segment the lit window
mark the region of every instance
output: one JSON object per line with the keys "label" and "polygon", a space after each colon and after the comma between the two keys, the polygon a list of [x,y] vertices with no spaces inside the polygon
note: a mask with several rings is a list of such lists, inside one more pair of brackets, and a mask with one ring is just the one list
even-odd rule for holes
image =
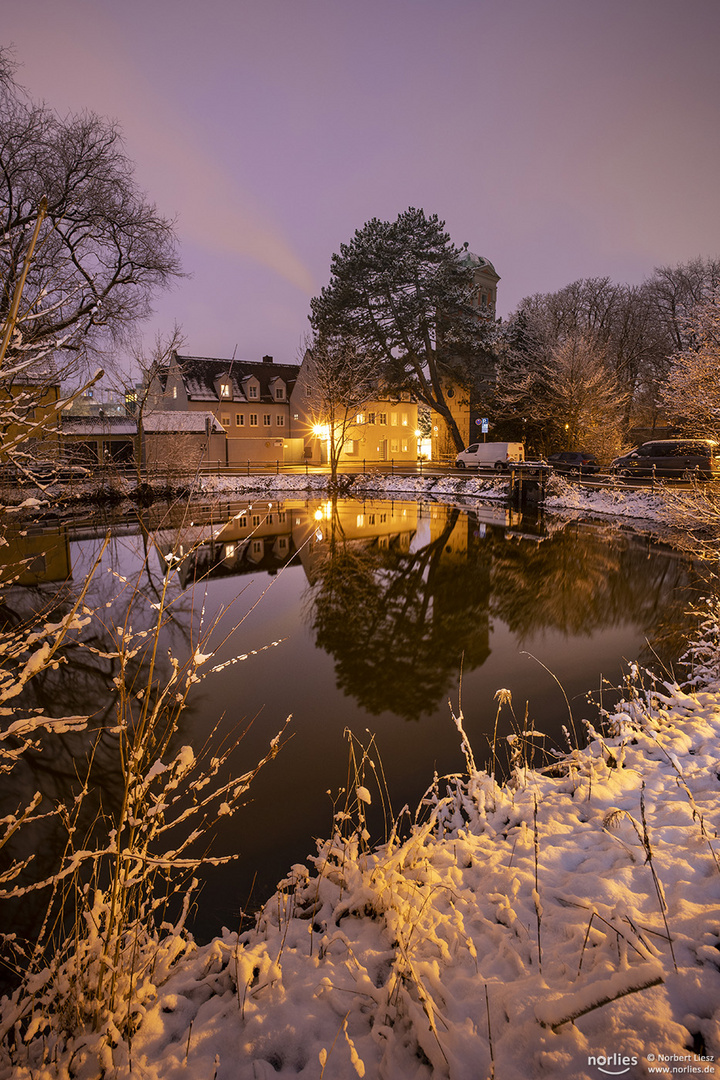
{"label": "lit window", "polygon": [[396,412],[392,412],[394,413],[391,413],[391,426],[397,426],[398,424],[398,415]]}
{"label": "lit window", "polygon": [[236,426],[241,427],[239,426],[244,426],[244,419],[245,419],[243,414],[236,414],[235,420]]}
{"label": "lit window", "polygon": [[172,395],[173,399],[177,399],[177,386],[173,386],[172,391]]}
{"label": "lit window", "polygon": [[299,414],[298,413],[294,413],[293,415],[293,419],[296,420],[300,419],[299,418]]}
{"label": "lit window", "polygon": [[357,527],[363,527],[365,523],[363,514],[358,514],[356,520]]}
{"label": "lit window", "polygon": [[220,386],[220,397],[223,399],[229,399],[231,395],[230,394],[230,383],[223,382]]}
{"label": "lit window", "polygon": [[391,453],[395,453],[399,452],[399,440],[394,438],[391,442]]}
{"label": "lit window", "polygon": [[250,426],[258,426],[258,414],[251,413],[249,420]]}
{"label": "lit window", "polygon": [[284,414],[277,414],[276,419],[276,425],[279,427],[284,427],[284,418],[285,420]]}
{"label": "lit window", "polygon": [[266,426],[271,426],[271,414],[263,414],[263,425]]}
{"label": "lit window", "polygon": [[401,415],[401,422],[402,426],[408,426],[408,413],[404,411]]}
{"label": "lit window", "polygon": [[408,441],[407,439],[403,439],[401,445],[402,452],[407,452],[408,450]]}
{"label": "lit window", "polygon": [[363,413],[357,413],[356,418],[356,423],[361,424],[365,423],[365,414]]}

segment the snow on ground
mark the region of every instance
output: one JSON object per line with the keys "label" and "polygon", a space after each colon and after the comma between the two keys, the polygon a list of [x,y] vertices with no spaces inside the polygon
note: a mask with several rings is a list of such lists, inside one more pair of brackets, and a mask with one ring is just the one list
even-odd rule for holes
{"label": "snow on ground", "polygon": [[610,719],[605,737],[590,730],[590,743],[535,771],[523,766],[520,739],[509,737],[517,756],[511,780],[501,786],[475,766],[458,720],[468,763],[467,776],[436,779],[412,825],[378,846],[367,844],[363,811],[375,792],[359,786],[351,819],[339,814],[336,834],[304,865],[296,865],[258,916],[255,928],[239,936],[229,931],[204,947],[189,942],[175,963],[158,961],[135,993],[132,1047],[121,1040],[112,1052],[113,1066],[104,1074],[99,1067],[101,1034],[43,1035],[44,1018],[32,1024],[33,1038],[11,1066],[0,1067],[2,1080],[131,1076],[146,1080],[286,1078],[292,1077],[484,1080],[589,1080],[603,1076],[714,1075],[720,1048],[720,649],[715,611],[694,651],[690,684],[636,683],[633,692]]}
{"label": "snow on ground", "polygon": [[[392,475],[378,473],[340,479],[342,495],[359,497],[430,499],[445,501],[491,501],[508,499],[508,481],[497,477],[463,476]],[[547,496],[543,504],[546,509],[580,511],[591,514],[660,520],[664,519],[664,502],[661,488],[654,492],[647,489],[635,490],[623,488],[596,489],[569,482],[555,475],[550,482]],[[223,494],[278,493],[307,491],[320,494],[328,488],[329,476],[321,474],[281,474],[277,475],[240,477],[204,477],[201,481],[202,492]]]}
{"label": "snow on ground", "polygon": [[[0,1061],[0,1080],[94,1080],[113,1075],[155,1080],[266,1080],[270,1077],[486,1080],[589,1080],[605,1076],[715,1075],[720,1045],[720,611],[714,610],[693,650],[689,684],[642,683],[642,672],[603,735],[591,730],[588,743],[533,771],[523,765],[523,739],[543,745],[541,732],[507,736],[516,767],[504,785],[476,767],[458,720],[469,769],[464,777],[437,778],[417,814],[387,840],[374,846],[366,831],[364,807],[380,795],[364,780],[349,814],[338,815],[336,832],[306,863],[296,865],[263,908],[253,929],[239,935],[229,930],[205,947],[175,936],[145,970],[150,954],[133,956],[133,970],[144,973],[132,1001],[103,1033],[72,1026],[70,1008],[59,1022],[40,1007],[27,1028],[27,1043]],[[645,517],[658,516],[660,499],[647,493],[594,493],[561,484],[550,497],[552,507]],[[492,480],[443,478],[423,485],[434,496],[487,498]],[[232,491],[309,490],[305,476],[233,481]],[[364,480],[364,495],[419,495],[416,477]],[[132,1043],[120,1035],[132,1013]],[[325,477],[309,477],[311,490],[322,490]]]}

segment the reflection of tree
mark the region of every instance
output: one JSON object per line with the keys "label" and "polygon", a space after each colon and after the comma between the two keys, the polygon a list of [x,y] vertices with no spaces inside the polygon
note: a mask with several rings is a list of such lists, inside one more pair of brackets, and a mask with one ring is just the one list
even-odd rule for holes
{"label": "reflection of tree", "polygon": [[458,680],[463,653],[466,670],[480,666],[488,656],[488,565],[474,553],[451,554],[445,550],[459,517],[459,510],[451,509],[439,535],[417,551],[407,553],[394,543],[386,549],[345,541],[334,526],[324,565],[319,566],[319,582],[312,594],[312,619],[317,644],[335,657],[338,685],[374,715],[388,709],[410,720],[434,709],[438,701]]}
{"label": "reflection of tree", "polygon": [[689,590],[700,585],[699,575],[690,559],[654,548],[651,558],[647,540],[635,534],[624,534],[615,529],[589,528],[576,524],[556,533],[537,545],[518,544],[504,539],[492,540],[492,614],[503,620],[521,640],[550,627],[571,636],[588,635],[604,627],[632,623],[645,629],[652,650],[662,643],[679,648],[679,628],[688,624],[684,614],[690,601]]}

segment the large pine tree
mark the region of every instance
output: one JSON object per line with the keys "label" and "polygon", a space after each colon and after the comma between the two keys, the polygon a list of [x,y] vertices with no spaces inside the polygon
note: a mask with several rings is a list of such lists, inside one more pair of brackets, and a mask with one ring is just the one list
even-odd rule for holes
{"label": "large pine tree", "polygon": [[470,303],[473,289],[473,269],[453,243],[437,215],[426,216],[422,209],[409,208],[390,223],[372,218],[331,259],[331,281],[311,303],[311,323],[316,333],[337,338],[350,337],[376,361],[379,384],[388,395],[410,390],[414,398],[438,412],[446,422],[458,451],[463,448],[463,440],[446,399],[448,387],[457,384],[472,389],[481,377],[486,359],[484,347],[485,326]]}

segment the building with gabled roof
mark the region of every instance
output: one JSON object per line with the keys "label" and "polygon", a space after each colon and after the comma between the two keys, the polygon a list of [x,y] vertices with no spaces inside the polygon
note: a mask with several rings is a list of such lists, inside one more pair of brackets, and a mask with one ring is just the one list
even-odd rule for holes
{"label": "building with gabled roof", "polygon": [[271,356],[264,356],[262,361],[253,361],[179,355],[175,350],[168,365],[159,371],[151,386],[147,408],[187,412],[211,412],[226,432],[227,465],[238,465],[248,461],[298,461],[302,459],[303,448],[302,439],[293,438],[289,400],[299,372],[298,364],[276,364]]}

